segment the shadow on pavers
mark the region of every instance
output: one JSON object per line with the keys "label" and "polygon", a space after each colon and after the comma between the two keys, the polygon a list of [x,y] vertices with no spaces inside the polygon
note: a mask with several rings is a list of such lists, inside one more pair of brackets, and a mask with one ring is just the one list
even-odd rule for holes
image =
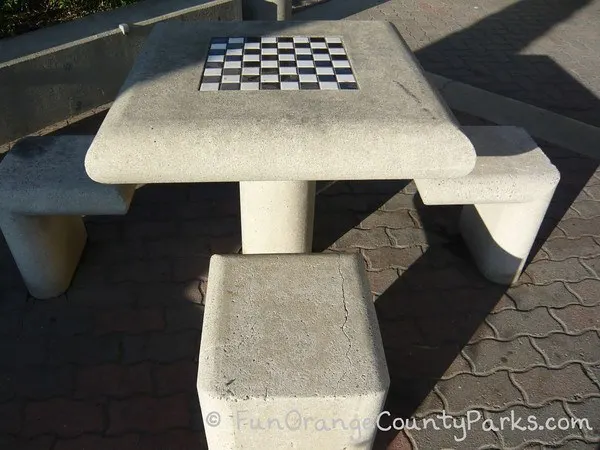
{"label": "shadow on pavers", "polygon": [[[390,425],[393,418],[411,418],[447,370],[463,348],[482,325],[485,319],[507,290],[508,286],[500,286],[487,281],[477,270],[458,230],[461,206],[424,206],[417,196],[415,202],[419,219],[427,236],[428,246],[424,253],[405,271],[400,271],[400,277],[375,300],[375,304],[390,376],[391,384],[384,410],[390,412],[389,423],[382,419],[382,426]],[[385,449],[399,433],[392,430],[378,431],[375,449]]]}
{"label": "shadow on pavers", "polygon": [[322,252],[329,248],[344,235],[355,227],[360,227],[361,223],[395,195],[408,185],[410,181],[402,180],[392,180],[388,181],[350,181],[336,182],[316,196],[313,241],[313,252]]}

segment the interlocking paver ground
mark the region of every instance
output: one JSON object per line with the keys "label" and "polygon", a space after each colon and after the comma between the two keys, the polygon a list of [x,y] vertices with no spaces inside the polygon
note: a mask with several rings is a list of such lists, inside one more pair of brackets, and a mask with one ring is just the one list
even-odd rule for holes
{"label": "interlocking paver ground", "polygon": [[[445,0],[332,0],[325,4],[301,11],[295,18],[386,20],[395,24],[425,69],[434,73],[553,111],[600,127],[600,26],[600,0],[486,0],[475,2]],[[588,192],[598,197],[598,187]]]}
{"label": "interlocking paver ground", "polygon": [[[461,443],[453,438],[460,430],[435,429],[379,432],[378,449],[481,448],[596,448],[599,441],[597,415],[600,396],[600,307],[597,244],[590,221],[600,216],[600,202],[579,193],[590,183],[598,183],[599,162],[541,143],[561,172],[561,182],[528,267],[518,285],[509,289],[490,284],[477,272],[457,230],[458,207],[425,207],[409,182],[338,182],[316,197],[315,250],[333,252],[359,252],[367,263],[392,383],[386,407],[393,417],[431,417],[443,410],[463,415],[475,409],[486,419],[534,414],[541,422],[556,415],[588,418],[596,428],[592,431],[575,429],[528,432],[474,428]],[[126,217],[86,217],[90,238],[73,285],[64,296],[41,302],[28,297],[4,242],[0,249],[0,449],[177,449],[206,448],[195,383],[208,263],[212,252],[233,253],[240,251],[239,198],[235,184],[153,185],[140,188]],[[484,123],[471,117],[458,116],[464,124]],[[557,237],[557,226],[565,231]]]}

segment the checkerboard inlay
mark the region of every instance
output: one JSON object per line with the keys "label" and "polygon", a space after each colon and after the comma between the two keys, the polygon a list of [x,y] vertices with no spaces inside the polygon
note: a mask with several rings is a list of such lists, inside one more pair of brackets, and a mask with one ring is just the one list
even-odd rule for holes
{"label": "checkerboard inlay", "polygon": [[212,38],[200,85],[200,91],[237,90],[357,90],[358,86],[346,51],[340,37],[311,37],[296,36],[292,37],[236,37]]}

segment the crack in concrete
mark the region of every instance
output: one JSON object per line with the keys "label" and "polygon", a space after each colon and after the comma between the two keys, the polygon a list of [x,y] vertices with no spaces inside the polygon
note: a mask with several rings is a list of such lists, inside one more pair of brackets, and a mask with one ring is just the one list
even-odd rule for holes
{"label": "crack in concrete", "polygon": [[[345,293],[344,284],[345,280],[341,268],[341,253],[338,256],[338,270],[341,280],[341,286],[343,305],[345,313],[344,323],[342,324],[341,328],[348,342],[348,347],[345,356],[348,362],[348,367],[351,367],[352,362],[349,355],[352,345],[351,339],[347,333],[345,328],[347,324],[348,320],[349,312],[347,307]],[[347,372],[347,368],[338,381],[337,384],[339,387],[339,384],[345,376]]]}
{"label": "crack in concrete", "polygon": [[398,80],[394,80],[395,85],[396,84],[409,96],[421,107],[421,109],[429,114],[431,118],[436,119],[435,115],[428,108],[423,105],[420,99],[400,82]]}

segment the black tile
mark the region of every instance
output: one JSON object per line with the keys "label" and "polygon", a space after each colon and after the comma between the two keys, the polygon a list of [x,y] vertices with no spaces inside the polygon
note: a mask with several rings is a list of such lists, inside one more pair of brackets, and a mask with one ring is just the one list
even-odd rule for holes
{"label": "black tile", "polygon": [[260,76],[258,75],[242,75],[241,80],[241,82],[259,82],[260,80]]}
{"label": "black tile", "polygon": [[297,55],[296,58],[298,60],[313,60],[313,56],[311,55]]}
{"label": "black tile", "polygon": [[343,48],[343,44],[341,43],[328,43],[329,48]]}
{"label": "black tile", "polygon": [[278,82],[276,83],[261,83],[260,85],[260,89],[263,90],[280,90],[281,88],[280,83]]}
{"label": "black tile", "polygon": [[232,62],[238,61],[242,61],[242,56],[234,55],[227,55],[229,56],[225,56],[225,61],[234,61]]}
{"label": "black tile", "polygon": [[279,66],[282,67],[296,67],[297,64],[296,61],[279,61]]}
{"label": "black tile", "polygon": [[268,48],[275,49],[277,48],[277,44],[275,43],[262,43],[261,46],[263,48]]}
{"label": "black tile", "polygon": [[223,70],[223,75],[241,75],[242,69],[240,68],[227,68]]}
{"label": "black tile", "polygon": [[303,90],[319,90],[320,88],[318,83],[308,82],[304,82],[300,83],[300,89]]}
{"label": "black tile", "polygon": [[237,44],[232,44],[228,43],[227,45],[227,49],[243,49],[243,43]]}
{"label": "black tile", "polygon": [[278,52],[280,54],[295,54],[294,49],[288,49],[282,48],[284,49],[279,49]]}
{"label": "black tile", "polygon": [[205,63],[205,68],[222,68],[224,64],[223,62],[209,62]]}
{"label": "black tile", "polygon": [[260,66],[260,62],[258,61],[244,61],[243,63],[243,67],[254,68],[259,68]]}
{"label": "black tile", "polygon": [[221,76],[203,76],[202,81],[204,83],[219,83],[221,80]]}
{"label": "black tile", "polygon": [[331,55],[331,59],[334,60],[348,60],[348,59],[347,55]]}
{"label": "black tile", "polygon": [[313,55],[314,54],[329,54],[328,49],[322,49],[316,48],[312,50]]}
{"label": "black tile", "polygon": [[295,48],[310,48],[310,44],[308,43],[295,43]]}
{"label": "black tile", "polygon": [[333,67],[333,63],[330,61],[315,61],[315,66],[318,67]]}
{"label": "black tile", "polygon": [[261,74],[266,75],[278,75],[279,73],[279,69],[277,68],[262,68],[261,70]]}
{"label": "black tile", "polygon": [[240,90],[240,83],[222,83],[219,88],[219,90]]}
{"label": "black tile", "polygon": [[261,58],[261,60],[268,61],[277,61],[278,59],[278,55],[262,55]]}
{"label": "black tile", "polygon": [[247,37],[246,39],[245,37],[245,42],[250,43],[259,43],[261,42],[261,38],[257,37]]}
{"label": "black tile", "polygon": [[324,37],[311,37],[309,38],[311,42],[326,42]]}
{"label": "black tile", "polygon": [[225,50],[220,50],[210,49],[208,53],[209,56],[222,55],[226,54],[225,53]]}
{"label": "black tile", "polygon": [[317,78],[319,82],[336,82],[337,80],[335,76],[336,75],[317,75]]}
{"label": "black tile", "polygon": [[298,73],[307,75],[310,74],[316,74],[316,69],[314,68],[298,68]]}
{"label": "black tile", "polygon": [[243,53],[247,55],[260,55],[260,49],[244,49],[244,51]]}
{"label": "black tile", "polygon": [[358,88],[358,87],[357,83],[353,82],[341,82],[339,83],[340,89],[349,90],[357,90]]}
{"label": "black tile", "polygon": [[335,68],[335,73],[339,75],[349,75],[353,73],[351,68]]}
{"label": "black tile", "polygon": [[281,75],[280,77],[282,82],[298,82],[299,80],[299,76],[297,75]]}
{"label": "black tile", "polygon": [[277,37],[277,42],[282,42],[291,43],[293,42],[293,38],[291,37],[279,37],[278,39]]}

